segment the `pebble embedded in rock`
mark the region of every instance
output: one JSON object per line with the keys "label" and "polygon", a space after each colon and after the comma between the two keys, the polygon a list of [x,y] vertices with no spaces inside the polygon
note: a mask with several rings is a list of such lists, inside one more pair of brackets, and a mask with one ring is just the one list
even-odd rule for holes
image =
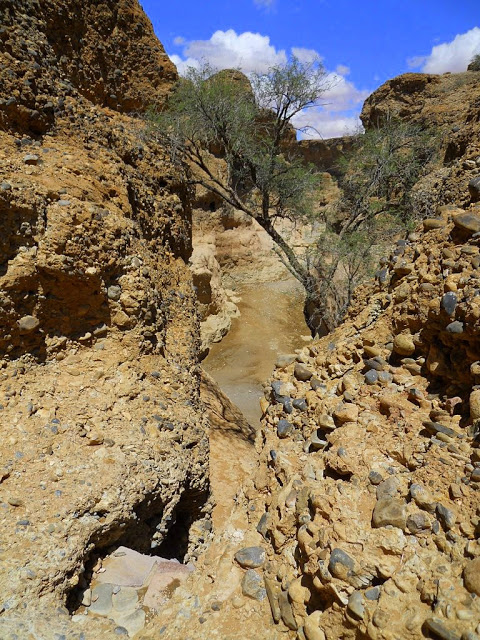
{"label": "pebble embedded in rock", "polygon": [[366,372],[365,376],[364,376],[366,384],[371,385],[375,385],[378,381],[379,375],[376,369],[371,369],[370,370]]}
{"label": "pebble embedded in rock", "polygon": [[480,232],[480,216],[466,211],[457,215],[453,216],[453,221],[455,226],[462,231],[471,234],[475,233]]}
{"label": "pebble embedded in rock", "polygon": [[331,574],[337,578],[344,579],[353,575],[355,563],[353,558],[340,548],[336,548],[331,551],[328,568]]}
{"label": "pebble embedded in rock", "polygon": [[326,389],[326,388],[325,384],[321,382],[318,378],[314,377],[313,376],[310,380],[310,386],[313,391],[315,391],[319,389]]}
{"label": "pebble embedded in rock", "polygon": [[378,484],[376,491],[377,500],[384,498],[391,498],[395,497],[398,492],[399,486],[400,484],[398,479],[394,476],[390,476],[390,477]]}
{"label": "pebble embedded in rock", "polygon": [[308,369],[304,364],[296,362],[294,369],[294,376],[300,381],[307,381],[311,379],[314,373]]}
{"label": "pebble embedded in rock", "polygon": [[358,591],[354,591],[350,596],[348,600],[347,608],[349,612],[356,618],[360,620],[364,618],[365,608],[362,593]]}
{"label": "pebble embedded in rock", "polygon": [[436,511],[437,517],[440,523],[445,530],[451,530],[455,524],[456,516],[454,512],[441,504],[437,504]]}
{"label": "pebble embedded in rock", "polygon": [[480,199],[480,176],[475,176],[469,181],[468,186],[469,191],[471,198],[473,202],[478,202]]}
{"label": "pebble embedded in rock", "polygon": [[38,328],[40,324],[39,320],[36,317],[29,315],[24,316],[17,321],[17,323],[20,333],[26,334],[32,332]]}
{"label": "pebble embedded in rock", "polygon": [[429,492],[421,485],[417,484],[412,484],[410,487],[410,494],[419,508],[423,509],[432,514],[435,512],[436,504]]}
{"label": "pebble embedded in rock", "polygon": [[382,358],[379,356],[375,356],[375,357],[367,359],[364,363],[367,368],[369,369],[373,369],[379,372],[379,371],[383,371],[387,366],[388,368],[388,363]]}
{"label": "pebble embedded in rock", "polygon": [[467,563],[464,569],[463,576],[465,587],[470,593],[474,593],[478,596],[480,596],[480,556],[467,562]]}
{"label": "pebble embedded in rock", "polygon": [[378,485],[383,481],[383,477],[379,472],[375,471],[371,471],[369,474],[368,478],[372,485]]}
{"label": "pebble embedded in rock", "polygon": [[418,512],[408,516],[406,523],[406,525],[409,531],[414,534],[427,530],[431,529],[431,522],[428,516],[423,512]]}
{"label": "pebble embedded in rock", "polygon": [[405,529],[406,523],[406,506],[403,500],[395,498],[383,498],[378,500],[375,506],[372,517],[372,526],[376,528],[383,527],[390,525],[401,529]]}
{"label": "pebble embedded in rock", "polygon": [[464,329],[464,327],[463,322],[458,321],[454,321],[454,322],[448,324],[446,328],[446,331],[452,334],[459,334],[463,333]]}
{"label": "pebble embedded in rock", "polygon": [[443,295],[441,302],[441,306],[444,310],[450,317],[454,315],[457,303],[457,295],[453,292],[448,292]]}
{"label": "pebble embedded in rock", "polygon": [[268,527],[268,517],[267,513],[264,513],[261,517],[257,525],[256,530],[265,539],[267,539]]}
{"label": "pebble embedded in rock", "polygon": [[473,482],[480,482],[480,468],[477,468],[471,473],[470,480]]}
{"label": "pebble embedded in rock", "polygon": [[277,433],[280,439],[281,438],[285,438],[289,436],[292,432],[294,429],[293,425],[285,419],[280,419],[277,425]]}
{"label": "pebble embedded in rock", "polygon": [[304,398],[300,398],[298,399],[294,399],[292,403],[293,408],[294,408],[303,412],[307,411],[308,407],[305,399]]}
{"label": "pebble embedded in rock", "polygon": [[370,588],[365,591],[365,596],[368,600],[375,601],[379,599],[380,595],[380,589],[379,585],[374,587]]}
{"label": "pebble embedded in rock", "polygon": [[386,371],[381,371],[379,372],[378,373],[378,381],[384,384],[387,384],[393,381],[393,376],[390,372]]}
{"label": "pebble embedded in rock", "polygon": [[241,549],[235,555],[235,560],[244,568],[251,568],[251,569],[260,567],[264,564],[265,560],[265,552],[263,548],[258,546],[254,546]]}
{"label": "pebble embedded in rock", "polygon": [[248,569],[243,578],[241,583],[242,591],[243,595],[244,595],[258,601],[264,600],[266,596],[266,591],[263,585],[263,580],[261,576],[253,569]]}
{"label": "pebble embedded in rock", "polygon": [[422,424],[428,432],[432,435],[436,435],[440,433],[447,436],[451,438],[456,436],[455,431],[441,424],[436,422],[427,421]]}
{"label": "pebble embedded in rock", "polygon": [[415,351],[415,345],[411,334],[398,334],[394,339],[393,348],[394,352],[400,355],[407,356],[412,355]]}
{"label": "pebble embedded in rock", "polygon": [[116,285],[113,285],[108,287],[107,291],[107,295],[110,300],[117,301],[120,299],[121,293],[122,292],[121,287]]}

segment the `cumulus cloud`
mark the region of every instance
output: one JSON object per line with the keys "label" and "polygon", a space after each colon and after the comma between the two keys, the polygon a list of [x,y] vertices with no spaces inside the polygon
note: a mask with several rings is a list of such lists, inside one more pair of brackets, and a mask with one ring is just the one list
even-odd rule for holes
{"label": "cumulus cloud", "polygon": [[310,49],[297,47],[293,47],[291,50],[293,56],[297,58],[301,63],[305,63],[307,64],[322,60],[322,58],[315,49]]}
{"label": "cumulus cloud", "polygon": [[336,72],[337,73],[344,76],[348,75],[350,73],[350,69],[347,65],[338,64],[335,70]]}
{"label": "cumulus cloud", "polygon": [[444,43],[434,46],[428,56],[417,56],[408,60],[409,66],[413,68],[421,67],[421,71],[428,73],[435,73],[439,74],[447,72],[458,72],[465,71],[469,62],[476,53],[480,53],[480,27],[475,27],[465,33],[459,34],[450,42]]}
{"label": "cumulus cloud", "polygon": [[313,109],[306,112],[301,113],[296,116],[293,123],[296,128],[301,130],[300,137],[303,139],[316,139],[320,138],[325,139],[348,135],[352,135],[363,129],[358,115],[353,115],[341,114],[329,111],[323,111],[319,109]]}
{"label": "cumulus cloud", "polygon": [[[218,69],[238,68],[247,74],[254,72],[265,72],[272,66],[286,63],[288,58],[285,49],[277,50],[271,43],[269,37],[258,33],[246,32],[239,34],[231,29],[227,31],[216,31],[209,40],[196,40],[178,44],[183,46],[182,55],[170,55],[180,74],[185,74],[188,67],[199,68],[203,61]],[[322,106],[299,114],[293,124],[300,129],[310,123],[317,131],[311,130],[307,137],[333,137],[344,134],[358,127],[358,113],[368,92],[357,88],[346,76],[350,70],[344,65],[338,65],[335,72],[328,72],[325,83],[328,88],[322,97]],[[293,47],[290,53],[301,61],[307,63],[322,59],[318,52],[312,49]]]}
{"label": "cumulus cloud", "polygon": [[270,38],[257,33],[247,32],[238,34],[232,29],[225,31],[217,30],[209,40],[197,40],[189,42],[185,47],[183,53],[186,58],[182,60],[179,56],[171,57],[181,74],[189,66],[198,67],[199,61],[206,61],[214,67],[219,69],[230,68],[239,68],[246,73],[257,71],[265,71],[272,66],[285,63],[287,59],[284,49],[277,51],[270,42]]}
{"label": "cumulus cloud", "polygon": [[342,75],[338,73],[329,73],[327,77],[327,84],[329,87],[323,96],[322,100],[330,111],[342,111],[351,109],[357,107],[359,108],[370,92],[358,89],[353,83],[349,81]]}

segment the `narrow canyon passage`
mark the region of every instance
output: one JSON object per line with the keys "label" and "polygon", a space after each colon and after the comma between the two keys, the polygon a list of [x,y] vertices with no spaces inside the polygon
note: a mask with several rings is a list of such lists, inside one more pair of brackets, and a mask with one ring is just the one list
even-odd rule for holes
{"label": "narrow canyon passage", "polygon": [[279,354],[287,354],[304,345],[310,334],[303,315],[303,291],[297,280],[289,279],[279,281],[260,283],[242,288],[239,292],[241,299],[239,306],[241,315],[233,320],[231,330],[221,342],[213,345],[209,354],[202,364],[204,369],[216,380],[222,390],[240,409],[252,426],[258,427],[261,414],[259,401],[263,393],[263,385],[270,375]]}

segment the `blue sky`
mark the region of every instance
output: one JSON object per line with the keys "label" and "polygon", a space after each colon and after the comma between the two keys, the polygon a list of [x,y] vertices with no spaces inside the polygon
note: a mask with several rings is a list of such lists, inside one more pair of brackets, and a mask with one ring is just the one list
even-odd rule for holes
{"label": "blue sky", "polygon": [[[228,2],[217,0],[185,0],[177,5],[157,0],[139,0],[153,24],[156,34],[182,74],[188,65],[197,65],[202,58],[219,67],[240,67],[246,72],[263,70],[288,58],[293,52],[308,59],[315,52],[320,56],[326,69],[335,79],[335,85],[325,98],[326,105],[308,114],[309,120],[324,138],[342,134],[355,128],[363,101],[367,95],[386,80],[406,71],[424,71],[436,73],[463,71],[474,53],[480,53],[480,0],[327,0],[239,0]],[[297,125],[307,124],[300,118]]]}

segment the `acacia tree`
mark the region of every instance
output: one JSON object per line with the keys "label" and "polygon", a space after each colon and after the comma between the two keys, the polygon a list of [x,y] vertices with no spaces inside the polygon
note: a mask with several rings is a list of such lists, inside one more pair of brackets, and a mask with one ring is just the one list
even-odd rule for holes
{"label": "acacia tree", "polygon": [[315,269],[318,299],[324,301],[323,305],[316,305],[312,312],[316,315],[315,324],[330,330],[338,324],[350,304],[354,289],[371,276],[379,248],[390,242],[395,234],[404,233],[415,218],[415,206],[412,189],[430,169],[439,149],[439,137],[434,130],[415,124],[402,122],[388,115],[379,125],[355,137],[350,149],[340,163],[340,174],[339,183],[341,195],[326,220],[326,230],[318,237],[316,246],[312,250],[312,263]]}
{"label": "acacia tree", "polygon": [[[155,132],[170,148],[173,160],[182,168],[185,181],[202,185],[225,202],[256,220],[274,241],[277,253],[289,270],[303,285],[309,299],[315,296],[316,282],[305,256],[299,256],[279,230],[279,220],[306,221],[311,214],[314,195],[322,182],[319,172],[299,159],[291,144],[295,134],[293,123],[297,114],[318,104],[322,96],[333,83],[319,60],[304,63],[294,57],[289,63],[271,68],[264,73],[251,74],[250,83],[238,72],[224,71],[216,73],[208,66],[190,70],[185,78],[181,79],[172,95],[164,112],[151,114]],[[222,156],[224,162],[221,167],[212,160],[212,152]]]}
{"label": "acacia tree", "polygon": [[377,219],[389,217],[394,223],[407,224],[411,218],[414,208],[412,202],[412,188],[427,171],[439,148],[439,139],[436,132],[421,125],[402,121],[388,115],[383,121],[363,134],[357,135],[351,150],[344,159],[343,174],[340,180],[342,195],[339,205],[339,211],[345,213],[340,218],[340,235],[372,226],[373,222]]}

